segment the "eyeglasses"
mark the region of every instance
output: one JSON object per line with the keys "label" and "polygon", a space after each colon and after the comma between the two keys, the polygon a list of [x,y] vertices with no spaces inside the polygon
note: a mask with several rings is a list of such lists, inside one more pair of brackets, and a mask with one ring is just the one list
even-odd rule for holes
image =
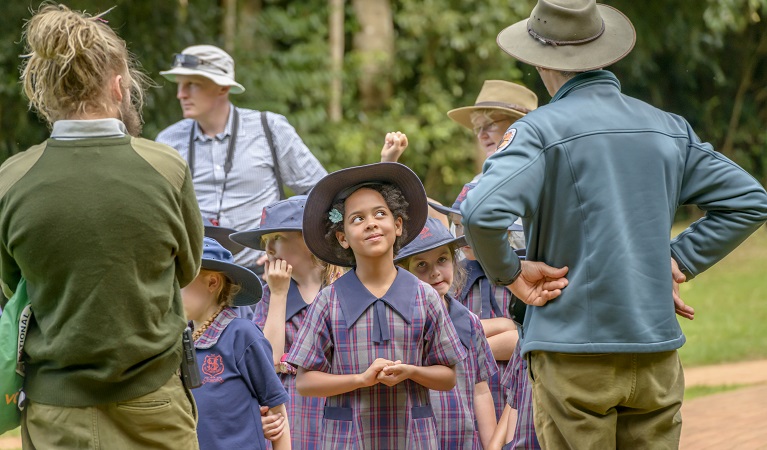
{"label": "eyeglasses", "polygon": [[173,63],[172,67],[182,67],[187,68],[194,69],[201,65],[205,65],[214,67],[224,72],[225,73],[229,73],[226,69],[218,65],[200,58],[194,55],[186,54],[175,54]]}
{"label": "eyeglasses", "polygon": [[479,135],[484,132],[492,132],[499,131],[499,127],[497,124],[507,119],[499,119],[483,125],[481,126],[477,126],[473,127],[473,131],[475,135]]}

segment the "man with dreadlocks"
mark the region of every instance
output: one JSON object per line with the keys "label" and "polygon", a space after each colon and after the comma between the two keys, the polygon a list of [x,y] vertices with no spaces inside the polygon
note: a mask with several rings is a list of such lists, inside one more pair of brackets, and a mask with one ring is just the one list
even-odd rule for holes
{"label": "man with dreadlocks", "polygon": [[24,349],[26,406],[22,423],[23,448],[197,448],[194,405],[177,374],[182,355],[182,332],[186,325],[180,290],[199,273],[204,229],[187,165],[174,149],[137,137],[141,127],[140,109],[146,77],[136,69],[124,43],[100,16],[93,17],[50,4],[37,12],[25,26],[27,53],[23,60],[21,81],[31,106],[51,125],[51,138],[6,161],[0,168],[0,277],[3,293],[9,298],[22,278],[26,280],[33,313]]}

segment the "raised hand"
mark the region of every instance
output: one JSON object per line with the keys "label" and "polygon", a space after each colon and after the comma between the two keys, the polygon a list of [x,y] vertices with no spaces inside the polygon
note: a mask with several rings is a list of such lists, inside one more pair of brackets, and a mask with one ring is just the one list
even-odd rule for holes
{"label": "raised hand", "polygon": [[396,132],[390,132],[386,134],[384,146],[381,151],[381,162],[397,162],[399,158],[407,147],[408,145],[408,140],[405,134],[398,131]]}

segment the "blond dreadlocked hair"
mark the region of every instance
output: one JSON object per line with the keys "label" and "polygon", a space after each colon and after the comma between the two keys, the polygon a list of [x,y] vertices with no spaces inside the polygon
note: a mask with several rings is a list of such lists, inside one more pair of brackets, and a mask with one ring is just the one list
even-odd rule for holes
{"label": "blond dreadlocked hair", "polygon": [[101,14],[93,17],[84,13],[73,11],[63,5],[50,5],[45,5],[25,24],[23,34],[26,39],[24,60],[21,67],[21,77],[24,93],[28,97],[30,109],[34,109],[50,124],[57,120],[82,116],[88,113],[113,113],[116,107],[108,96],[109,81],[116,75],[122,75],[124,95],[130,94],[131,101],[140,113],[144,98],[144,89],[149,83],[149,78],[138,69],[138,65],[127,49],[126,43],[101,18]]}

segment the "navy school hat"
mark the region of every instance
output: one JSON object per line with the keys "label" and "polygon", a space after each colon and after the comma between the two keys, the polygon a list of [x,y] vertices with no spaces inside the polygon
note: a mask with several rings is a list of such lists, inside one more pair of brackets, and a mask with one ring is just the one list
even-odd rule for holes
{"label": "navy school hat", "polygon": [[401,249],[393,261],[397,263],[409,257],[441,247],[445,245],[454,244],[458,247],[462,247],[466,245],[466,241],[464,236],[456,238],[450,232],[438,219],[429,217],[419,235],[412,241]]}
{"label": "navy school hat", "polygon": [[[469,191],[476,187],[477,183],[473,182],[465,184],[452,206],[449,207],[432,202],[428,203],[432,208],[446,215],[454,214],[460,216],[461,216],[460,205],[466,198]],[[522,225],[515,223],[508,227],[508,231],[523,231]]]}
{"label": "navy school hat", "polygon": [[304,212],[307,196],[305,195],[297,195],[287,199],[274,203],[263,208],[260,224],[258,228],[247,231],[237,232],[229,236],[229,239],[237,243],[253,249],[264,250],[261,238],[267,234],[284,231],[296,231],[301,232]]}
{"label": "navy school hat", "polygon": [[259,302],[262,296],[262,285],[257,275],[251,271],[234,263],[233,257],[230,251],[226,249],[214,239],[206,237],[203,240],[202,268],[209,270],[222,272],[232,281],[240,286],[241,290],[238,292],[233,301],[233,306],[245,306],[255,304]]}
{"label": "navy school hat", "polygon": [[245,247],[231,240],[229,237],[232,233],[236,233],[237,231],[231,228],[218,226],[214,225],[210,219],[205,218],[203,219],[204,225],[204,236],[215,240],[222,246],[233,254],[236,254],[243,250]]}
{"label": "navy school hat", "polygon": [[325,238],[327,224],[326,219],[334,202],[346,193],[367,184],[378,183],[394,185],[400,190],[408,203],[407,212],[409,219],[402,225],[406,232],[406,238],[402,242],[403,246],[417,237],[426,220],[428,211],[425,190],[418,176],[406,166],[399,163],[389,162],[371,164],[347,168],[331,173],[322,178],[310,192],[307,199],[303,221],[303,234],[305,243],[312,253],[321,260],[334,265],[349,267],[353,265],[353,260],[339,257],[335,251],[336,242],[331,242]]}

